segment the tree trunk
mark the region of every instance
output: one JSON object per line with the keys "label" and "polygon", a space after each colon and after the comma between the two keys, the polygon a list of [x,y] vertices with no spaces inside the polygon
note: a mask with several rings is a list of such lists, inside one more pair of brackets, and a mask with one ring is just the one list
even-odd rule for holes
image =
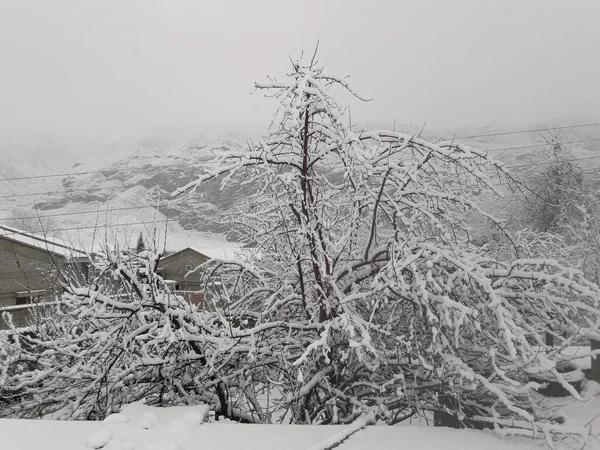
{"label": "tree trunk", "polygon": [[554,346],[554,337],[550,332],[546,332],[545,335],[545,344],[551,347]]}

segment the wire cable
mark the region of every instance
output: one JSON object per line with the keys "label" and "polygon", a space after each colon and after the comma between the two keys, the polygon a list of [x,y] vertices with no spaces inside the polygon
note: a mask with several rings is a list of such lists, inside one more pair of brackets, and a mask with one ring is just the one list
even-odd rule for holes
{"label": "wire cable", "polygon": [[[487,137],[518,134],[538,132],[553,130],[578,128],[585,127],[600,126],[600,122],[584,124],[556,127],[545,129],[511,131],[478,135],[462,136],[455,137],[454,139],[468,139],[482,137]],[[0,179],[0,182],[13,181],[21,181],[47,178],[66,177],[80,175],[115,172],[115,169],[110,169],[106,169],[85,171],[77,172],[70,172],[42,175],[6,178]],[[489,150],[489,152],[503,151],[541,147],[548,145],[547,143],[522,146],[509,147],[505,148]],[[190,164],[173,164],[152,167],[159,170],[163,170],[169,168],[186,167],[190,167]],[[565,142],[563,144],[569,144],[589,142],[600,141],[600,137],[593,139],[588,139]],[[138,166],[134,168],[120,168],[117,172],[141,170]]]}

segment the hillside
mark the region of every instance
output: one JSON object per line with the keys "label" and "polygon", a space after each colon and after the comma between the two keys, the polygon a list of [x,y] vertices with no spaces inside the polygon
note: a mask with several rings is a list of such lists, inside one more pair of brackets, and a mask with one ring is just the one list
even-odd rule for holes
{"label": "hillside", "polygon": [[[162,245],[167,232],[167,247],[173,249],[193,243],[204,244],[218,242],[223,245],[236,238],[220,222],[221,217],[248,194],[248,187],[232,187],[222,190],[217,182],[209,183],[203,191],[171,200],[168,195],[175,189],[194,179],[200,167],[220,151],[244,147],[245,141],[240,135],[214,136],[203,134],[192,136],[178,136],[159,134],[135,141],[123,140],[97,152],[77,151],[60,146],[55,139],[39,135],[20,137],[18,151],[11,151],[18,139],[0,134],[2,153],[8,161],[1,170],[0,220],[7,225],[12,217],[27,217],[39,223],[38,213],[46,230],[78,244],[87,245],[105,238],[104,233],[108,228],[110,237],[118,235],[120,240],[135,241],[140,231],[146,233],[156,224],[159,231],[156,240]],[[495,134],[495,129],[463,129],[438,134],[446,138],[466,136],[462,141],[473,147],[488,150],[507,166],[520,166],[512,169],[516,179],[528,179],[538,166],[531,166],[544,158],[544,147],[538,133],[529,133],[476,137],[471,136]],[[595,158],[581,161],[587,172],[593,177],[600,160],[600,126],[564,129],[562,133],[564,142],[587,141],[569,144],[577,158]],[[60,176],[39,177],[56,174]]]}

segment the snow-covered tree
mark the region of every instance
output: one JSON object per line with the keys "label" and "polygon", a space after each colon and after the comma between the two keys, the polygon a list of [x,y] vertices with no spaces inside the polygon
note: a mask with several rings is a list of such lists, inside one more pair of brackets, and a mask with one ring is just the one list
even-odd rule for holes
{"label": "snow-covered tree", "polygon": [[560,133],[550,131],[542,136],[547,145],[545,156],[540,165],[534,165],[529,169],[528,180],[509,199],[515,207],[505,208],[512,211],[509,219],[514,229],[525,229],[543,234],[553,233],[562,243],[547,249],[547,254],[582,270],[588,279],[598,283],[600,264],[600,204],[598,200],[600,189],[598,181],[580,166],[574,153],[563,141]]}
{"label": "snow-covered tree", "polygon": [[54,218],[40,215],[38,210],[31,211],[30,209],[24,208],[18,208],[13,210],[11,215],[6,224],[9,226],[32,233],[52,236],[57,237],[61,237],[60,227],[58,223]]}
{"label": "snow-covered tree", "polygon": [[[196,179],[173,194],[198,191],[208,180],[224,176],[224,183],[250,183],[260,190],[249,203],[247,213],[230,220],[255,247],[245,262],[211,262],[204,269],[209,295],[227,318],[246,317],[245,325],[228,321],[230,339],[250,338],[244,375],[267,390],[280,390],[279,405],[296,423],[345,423],[368,411],[376,411],[379,418],[391,423],[427,410],[448,410],[462,418],[526,434],[554,430],[536,407],[533,377],[543,373],[564,383],[555,367],[552,350],[545,346],[544,334],[552,317],[560,317],[560,327],[572,337],[597,335],[599,288],[585,280],[580,271],[564,268],[557,261],[527,258],[500,259],[471,244],[468,214],[481,214],[502,230],[502,226],[467,196],[464,187],[494,190],[490,175],[505,176],[504,169],[485,153],[454,142],[429,142],[415,135],[389,131],[361,131],[351,126],[332,93],[338,88],[360,98],[345,80],[328,73],[312,60],[308,65],[299,60],[286,80],[255,85],[280,102],[269,136],[243,151],[224,153]],[[224,281],[208,285],[217,275]],[[586,317],[584,327],[574,317]]]}
{"label": "snow-covered tree", "polygon": [[583,202],[584,188],[584,177],[582,168],[574,161],[574,157],[570,148],[563,144],[560,133],[550,131],[546,134],[542,134],[542,139],[548,145],[540,165],[535,164],[527,168],[527,180],[518,192],[518,206],[511,219],[521,227],[543,232],[561,233],[567,224],[581,219],[581,213],[580,206]]}

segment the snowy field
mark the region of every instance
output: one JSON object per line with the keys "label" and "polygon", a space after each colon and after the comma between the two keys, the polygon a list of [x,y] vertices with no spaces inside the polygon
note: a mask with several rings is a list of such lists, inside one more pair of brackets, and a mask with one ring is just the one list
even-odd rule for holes
{"label": "snowy field", "polygon": [[[326,450],[349,430],[347,426],[248,425],[225,422],[203,423],[204,412],[202,407],[153,408],[140,404],[133,404],[125,408],[122,413],[110,416],[103,422],[70,422],[46,420],[22,420],[0,419],[0,449],[5,450],[72,450],[93,449],[116,450],[300,450]],[[477,449],[490,450],[539,448],[539,445],[527,444],[505,439],[491,432],[412,426],[374,426],[360,430],[350,436],[338,446],[338,450],[393,450],[397,449],[454,450]]]}

